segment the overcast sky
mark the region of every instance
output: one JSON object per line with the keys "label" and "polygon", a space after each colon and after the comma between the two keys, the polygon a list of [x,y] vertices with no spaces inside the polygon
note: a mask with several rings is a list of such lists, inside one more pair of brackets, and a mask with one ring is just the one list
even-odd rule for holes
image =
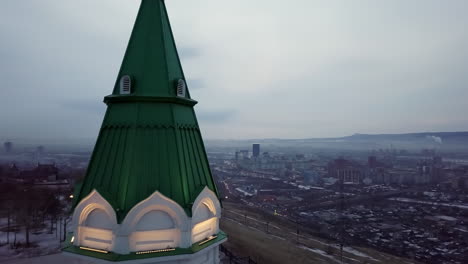
{"label": "overcast sky", "polygon": [[[196,110],[204,138],[302,138],[343,136],[355,133],[387,133],[468,130],[468,0],[354,0],[287,0],[166,0],[192,98],[199,101]],[[96,138],[106,108],[101,99],[111,93],[135,19],[140,0],[1,0],[0,15],[0,77],[2,94],[0,98],[0,138]]]}

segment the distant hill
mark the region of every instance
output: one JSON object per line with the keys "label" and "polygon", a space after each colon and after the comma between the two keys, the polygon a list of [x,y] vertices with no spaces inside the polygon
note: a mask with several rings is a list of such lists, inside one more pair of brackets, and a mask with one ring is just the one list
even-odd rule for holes
{"label": "distant hill", "polygon": [[418,133],[396,134],[355,134],[351,136],[340,138],[346,140],[357,140],[355,141],[364,140],[396,140],[403,141],[426,140],[433,140],[438,143],[443,143],[443,141],[452,141],[457,140],[455,141],[463,140],[468,142],[468,132],[425,132],[423,133]]}
{"label": "distant hill", "polygon": [[439,151],[451,151],[468,153],[468,132],[424,132],[420,133],[390,134],[356,134],[349,136],[334,138],[318,138],[296,139],[262,139],[240,140],[205,140],[209,148],[213,147],[221,149],[251,149],[253,143],[260,143],[262,146],[262,151],[270,151],[274,149],[283,151],[290,150],[301,150],[305,151],[311,149],[355,150],[368,150],[392,148],[399,149],[415,150],[428,149],[435,149]]}
{"label": "distant hill", "polygon": [[[231,152],[242,149],[251,150],[253,143],[261,143],[261,151],[298,152],[307,152],[313,150],[332,150],[336,151],[345,150],[360,150],[365,151],[391,148],[418,151],[425,148],[448,152],[452,151],[466,153],[468,154],[468,132],[422,132],[420,133],[390,134],[355,134],[350,136],[331,138],[279,139],[281,138],[259,139],[233,140],[215,140],[205,139],[208,150],[212,151]],[[40,145],[45,146],[47,151],[60,152],[92,151],[96,139],[85,139],[81,138],[67,139],[50,139],[10,139],[14,144],[14,149],[22,151],[34,151]],[[0,154],[3,149],[0,145]],[[4,144],[1,140],[0,144]]]}
{"label": "distant hill", "polygon": [[426,148],[435,149],[443,151],[459,151],[468,152],[468,132],[424,132],[422,133],[392,134],[356,134],[351,136],[340,138],[343,142],[347,142],[357,144],[375,144],[385,146],[391,146],[397,148],[417,149]]}

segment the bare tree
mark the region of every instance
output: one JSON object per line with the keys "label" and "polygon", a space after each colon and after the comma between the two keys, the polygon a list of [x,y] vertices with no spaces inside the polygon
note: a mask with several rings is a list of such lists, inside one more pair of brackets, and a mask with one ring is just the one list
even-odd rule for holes
{"label": "bare tree", "polygon": [[1,184],[0,185],[0,208],[3,208],[3,210],[6,210],[7,220],[7,244],[10,244],[10,234],[12,227],[12,222],[15,197],[18,190],[17,186],[12,184],[7,183],[3,183]]}

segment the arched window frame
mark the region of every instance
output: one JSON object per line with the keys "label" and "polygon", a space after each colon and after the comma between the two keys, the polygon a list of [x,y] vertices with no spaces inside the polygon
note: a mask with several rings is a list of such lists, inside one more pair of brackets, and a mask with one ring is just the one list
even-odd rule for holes
{"label": "arched window frame", "polygon": [[[212,230],[205,233],[209,233],[210,235],[215,234],[219,232],[219,220],[221,216],[221,206],[216,194],[207,187],[206,186],[200,194],[199,194],[192,207],[192,213],[191,244],[196,243],[205,238],[204,230]],[[202,206],[206,206],[212,213],[213,217],[206,219],[198,219],[198,212]]]}
{"label": "arched window frame", "polygon": [[112,222],[113,228],[114,230],[118,226],[117,219],[115,212],[111,205],[101,196],[97,190],[93,190],[92,192],[79,203],[75,209],[73,214],[72,221],[75,230],[78,226],[83,226],[85,222],[90,213],[94,210],[97,209],[103,210],[109,217]]}
{"label": "arched window frame", "polygon": [[[142,218],[148,213],[155,211],[161,211],[167,213],[172,219],[175,225],[174,231],[177,231],[176,246],[179,247],[187,247],[186,239],[185,236],[189,229],[189,224],[190,222],[183,208],[179,205],[159,192],[156,192],[148,198],[136,205],[127,215],[122,223],[119,235],[125,236],[129,237],[129,247],[132,252],[133,243],[137,243],[132,235],[138,233],[142,234],[145,232],[155,232],[153,231],[137,231],[136,227]],[[154,230],[158,232],[164,232],[170,230]]]}
{"label": "arched window frame", "polygon": [[[117,218],[114,210],[110,204],[101,196],[97,190],[94,190],[78,204],[74,211],[72,218],[72,222],[74,233],[75,238],[73,244],[76,246],[81,246],[83,239],[86,235],[86,233],[90,234],[90,233],[94,234],[101,239],[106,241],[110,241],[106,247],[107,250],[113,250],[113,237],[115,233],[118,228]],[[92,227],[87,227],[85,223],[89,215],[95,210],[101,210],[107,215],[110,222],[110,229],[103,229]]]}

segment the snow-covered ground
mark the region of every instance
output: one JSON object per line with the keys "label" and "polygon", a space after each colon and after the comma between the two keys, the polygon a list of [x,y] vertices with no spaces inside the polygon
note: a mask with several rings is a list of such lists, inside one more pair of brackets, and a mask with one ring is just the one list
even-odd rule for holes
{"label": "snow-covered ground", "polygon": [[[16,248],[11,248],[11,246],[6,244],[7,238],[6,225],[6,221],[1,220],[0,225],[0,246],[0,263],[14,263],[10,261],[15,259],[28,258],[59,253],[61,248],[59,234],[54,233],[50,234],[50,227],[45,227],[39,230],[34,229],[30,230],[29,238],[30,242],[33,246],[29,248],[20,247]],[[16,234],[16,243],[25,244],[26,240],[25,230],[21,229]],[[9,238],[10,244],[13,244],[15,237],[14,233],[10,231]]]}
{"label": "snow-covered ground", "polygon": [[[344,247],[343,250],[344,251],[348,253],[352,254],[356,256],[367,258],[374,261],[378,261],[378,260],[362,252],[350,247]],[[336,248],[339,248],[337,245]]]}
{"label": "snow-covered ground", "polygon": [[[376,261],[380,261],[354,248],[350,247],[343,247],[343,251],[352,255],[364,258],[368,258],[369,260]],[[314,249],[307,247],[303,245],[300,245],[299,248],[305,249],[307,250],[334,260],[337,261],[337,259],[332,256],[328,254],[324,251],[319,249],[314,248]],[[336,249],[340,248],[338,245],[326,243],[320,240],[316,239],[314,239],[308,236],[298,235],[300,237],[323,245],[324,246],[330,246]],[[263,233],[265,232],[256,228],[237,221],[233,219],[226,217],[224,219],[234,222],[238,224],[252,229]],[[285,238],[271,234],[267,234],[271,237],[282,240],[286,240]],[[297,234],[293,232],[290,232],[291,235],[297,236]],[[277,227],[275,227],[279,229],[281,228]],[[238,215],[242,216],[241,214]]]}
{"label": "snow-covered ground", "polygon": [[466,204],[459,204],[445,203],[433,202],[417,200],[409,198],[389,198],[389,200],[407,203],[413,203],[431,205],[437,206],[456,207],[462,209],[468,210],[468,205]]}
{"label": "snow-covered ground", "polygon": [[[365,258],[369,258],[369,259],[374,261],[378,261],[378,260],[356,249],[351,247],[343,247],[343,251],[353,255]],[[309,240],[323,245],[324,246],[330,246],[336,249],[340,249],[339,245],[327,243],[321,241],[317,239],[315,239],[308,237],[303,237]]]}
{"label": "snow-covered ground", "polygon": [[88,260],[85,260],[78,258],[73,257],[60,254],[53,254],[55,255],[51,255],[39,257],[24,259],[17,259],[11,260],[4,262],[0,261],[0,263],[17,264],[91,264],[95,263]]}
{"label": "snow-covered ground", "polygon": [[340,263],[340,261],[331,255],[327,254],[325,251],[318,249],[314,249],[304,246],[299,246],[299,248],[310,251],[316,254],[318,254],[331,260],[335,263]]}

